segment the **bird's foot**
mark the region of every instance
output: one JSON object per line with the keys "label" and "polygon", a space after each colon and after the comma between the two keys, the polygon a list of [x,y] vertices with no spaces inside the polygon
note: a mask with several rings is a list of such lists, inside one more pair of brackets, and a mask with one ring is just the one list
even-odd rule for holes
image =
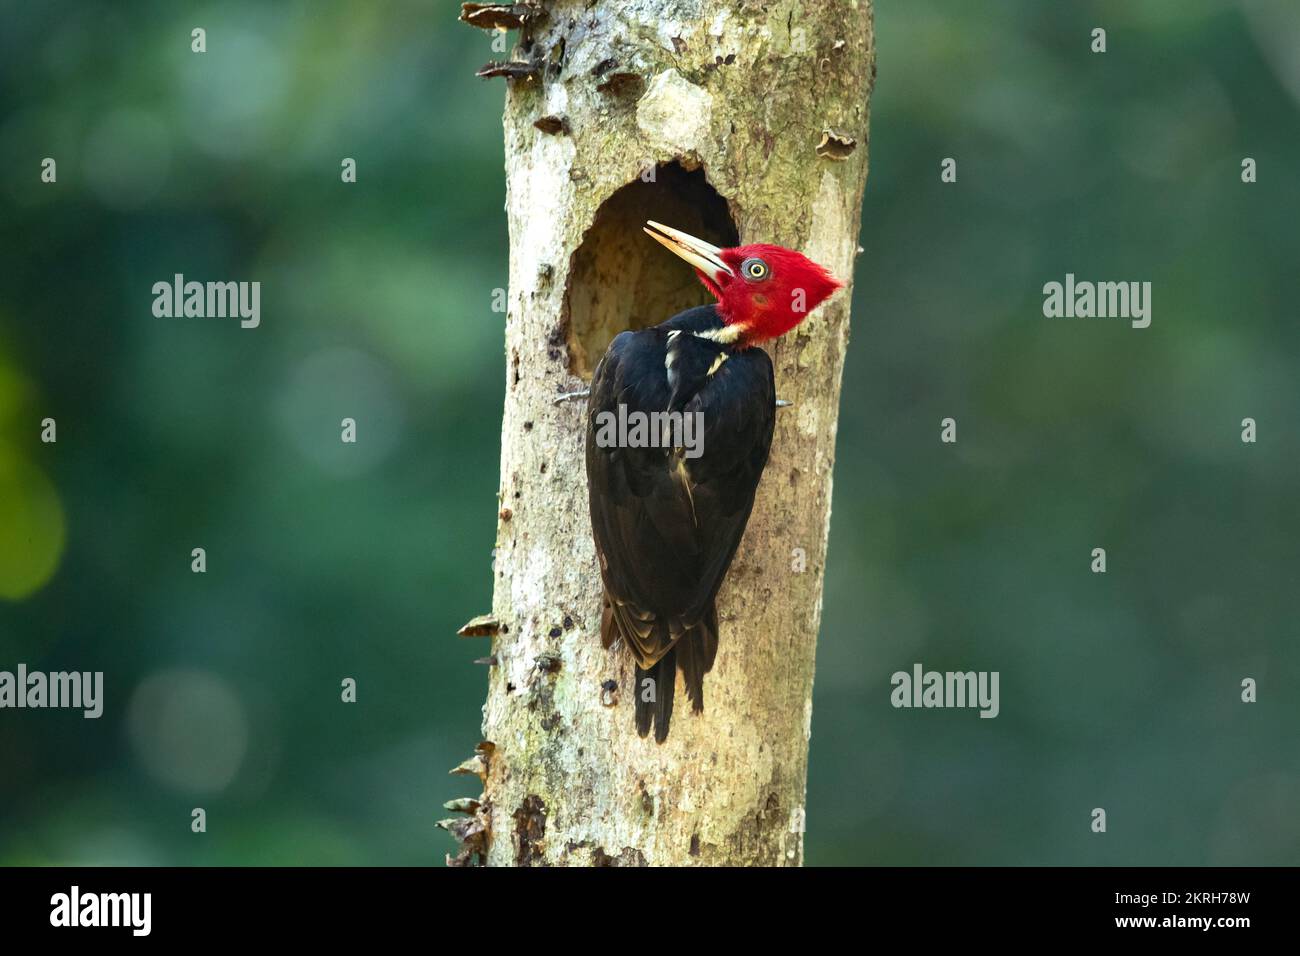
{"label": "bird's foot", "polygon": [[562,393],[553,399],[553,404],[557,405],[567,401],[571,401],[579,399],[586,399],[590,394],[590,388],[572,392]]}

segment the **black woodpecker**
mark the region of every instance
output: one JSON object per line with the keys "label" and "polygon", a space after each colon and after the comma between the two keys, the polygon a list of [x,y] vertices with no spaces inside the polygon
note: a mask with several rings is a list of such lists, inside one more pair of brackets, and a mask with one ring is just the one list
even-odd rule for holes
{"label": "black woodpecker", "polygon": [[718,649],[717,594],[745,530],[772,441],[777,406],[772,361],[757,344],[787,333],[841,285],[824,268],[797,252],[767,243],[723,249],[652,221],[644,231],[691,265],[718,302],[685,311],[656,326],[618,334],[597,366],[588,399],[586,450],[590,516],[604,589],[601,636],[606,649],[621,638],[635,659],[635,721],[643,738],[653,725],[658,743],[667,739],[678,669],[694,712],[703,710],[703,676],[712,668]]}

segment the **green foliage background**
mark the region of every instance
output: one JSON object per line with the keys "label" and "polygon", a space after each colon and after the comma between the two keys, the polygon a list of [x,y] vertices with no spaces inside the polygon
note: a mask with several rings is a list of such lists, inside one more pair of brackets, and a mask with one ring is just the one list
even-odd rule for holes
{"label": "green foliage background", "polygon": [[[474,79],[491,37],[456,24],[454,6],[419,2],[0,2],[0,668],[105,670],[106,715],[0,710],[0,863],[419,864],[439,862],[452,841],[432,826],[442,801],[472,789],[445,774],[477,741],[485,675],[454,628],[489,605],[503,371],[501,316],[491,311],[491,290],[507,284],[500,85]],[[808,863],[1300,863],[1297,420],[1300,8],[1286,0],[1059,3],[880,0],[871,159],[840,427],[825,618],[820,640],[808,806]],[[930,668],[1000,670],[1002,715],[891,709],[889,676],[918,660]],[[1153,282],[1153,324],[1043,318],[1041,286],[1065,276]],[[151,286],[172,277],[261,280],[263,324],[153,318]],[[342,456],[337,422],[358,419],[363,441]],[[358,679],[358,705],[338,704],[341,677]],[[939,419],[958,419],[958,445],[939,444]],[[357,157],[359,183],[339,183],[341,157]],[[1090,550],[1108,549],[1108,574],[1088,573]],[[208,54],[189,52],[191,27],[208,30]],[[1108,53],[1089,52],[1091,27],[1108,29]],[[43,157],[58,159],[58,184],[38,182]],[[1241,157],[1259,161],[1259,183],[1241,184]],[[1107,808],[1109,833],[1089,833],[1089,812]],[[193,806],[207,808],[209,833],[190,834]],[[58,419],[58,444],[40,444],[39,422]],[[208,574],[190,573],[190,550],[207,548]],[[939,161],[958,159],[958,183],[940,183]],[[1239,702],[1245,676],[1259,680],[1259,703]],[[1239,441],[1245,416],[1259,421],[1259,443]]]}

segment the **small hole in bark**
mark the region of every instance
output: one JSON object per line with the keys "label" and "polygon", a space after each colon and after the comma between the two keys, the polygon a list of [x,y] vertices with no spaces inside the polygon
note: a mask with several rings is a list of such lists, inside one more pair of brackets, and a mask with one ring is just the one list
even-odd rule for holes
{"label": "small hole in bark", "polygon": [[596,87],[597,91],[614,96],[639,96],[645,90],[645,79],[638,74],[622,72],[617,72],[611,74]]}
{"label": "small hole in bark", "polygon": [[618,702],[618,682],[612,679],[608,679],[601,684],[601,689],[600,700],[602,705],[608,707],[615,706]]}
{"label": "small hole in bark", "polygon": [[650,183],[639,177],[616,191],[602,205],[571,262],[565,298],[563,324],[566,332],[570,371],[587,381],[611,340],[621,331],[657,325],[684,309],[713,301],[692,270],[642,231],[645,221],[653,219],[723,247],[738,245],[738,233],[725,199],[709,183],[702,168],[689,171],[676,162],[658,166]]}
{"label": "small hole in bark", "polygon": [[820,142],[816,147],[816,152],[819,157],[840,161],[846,160],[852,153],[856,147],[856,140],[846,133],[827,128],[822,131]]}
{"label": "small hole in bark", "polygon": [[568,125],[567,121],[564,117],[553,115],[542,116],[532,124],[538,129],[544,133],[555,135],[568,132]]}

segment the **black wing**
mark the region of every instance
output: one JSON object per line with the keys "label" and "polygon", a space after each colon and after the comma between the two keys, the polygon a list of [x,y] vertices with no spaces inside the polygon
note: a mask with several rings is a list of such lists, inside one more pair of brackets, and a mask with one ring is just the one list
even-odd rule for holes
{"label": "black wing", "polygon": [[[702,674],[711,668],[717,645],[715,598],[744,531],[770,448],[775,417],[775,388],[771,361],[761,349],[731,350],[668,324],[617,336],[595,371],[589,400],[586,455],[591,519],[605,590],[606,606],[601,636],[606,646],[621,636],[647,672],[663,659],[660,710],[657,735],[666,734],[674,673],[672,649],[685,640],[676,655],[697,710],[702,706]],[[678,449],[602,447],[595,441],[601,412],[617,413],[620,403],[630,412],[661,412],[673,407],[703,416],[701,456],[687,459]],[[674,353],[673,376],[665,366],[670,351]],[[642,710],[638,707],[638,726],[644,734]]]}

